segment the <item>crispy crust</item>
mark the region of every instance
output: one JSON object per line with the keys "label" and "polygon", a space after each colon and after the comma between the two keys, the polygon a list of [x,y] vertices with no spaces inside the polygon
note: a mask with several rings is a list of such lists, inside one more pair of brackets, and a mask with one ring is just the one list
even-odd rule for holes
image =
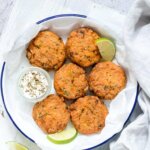
{"label": "crispy crust", "polygon": [[88,79],[89,81],[90,90],[91,90],[98,96],[103,99],[107,99],[110,100],[112,99],[125,87],[126,83],[126,76],[124,70],[119,66],[111,62],[104,62],[102,63],[98,63],[93,69],[90,74]]}
{"label": "crispy crust", "polygon": [[50,31],[44,30],[46,31],[43,31],[39,32],[37,36],[31,41],[27,49],[27,51],[26,55],[30,63],[35,66],[40,67],[47,70],[55,69],[56,70],[60,67],[61,67],[65,59],[65,47],[63,42],[61,38],[59,37],[54,33]]}
{"label": "crispy crust", "polygon": [[64,99],[61,97],[57,96],[53,94],[51,95],[50,95],[42,101],[37,103],[34,105],[32,114],[33,118],[37,124],[44,132],[49,134],[52,133],[56,133],[56,132],[64,130],[67,125],[68,122],[70,117],[69,110],[68,112],[67,106],[64,102]]}
{"label": "crispy crust", "polygon": [[77,130],[79,132],[83,134],[90,134],[95,133],[102,130],[105,125],[105,119],[108,113],[107,107],[104,104],[98,97],[94,96],[84,96],[86,97],[79,98],[75,103],[71,104],[70,109],[71,118],[72,122]]}
{"label": "crispy crust", "polygon": [[99,62],[100,58],[100,54],[97,46],[96,45],[95,41],[99,38],[99,35],[91,29],[89,28],[85,28],[79,28],[71,32],[68,38],[66,45],[66,51],[67,55],[71,60],[72,61],[79,65],[83,67],[88,67],[98,62]]}
{"label": "crispy crust", "polygon": [[66,98],[67,99],[75,99],[81,97],[85,95],[87,90],[88,90],[88,84],[87,79],[85,73],[85,71],[80,67],[72,63],[71,63],[63,65],[55,74],[54,79],[54,87],[57,93],[58,94]]}

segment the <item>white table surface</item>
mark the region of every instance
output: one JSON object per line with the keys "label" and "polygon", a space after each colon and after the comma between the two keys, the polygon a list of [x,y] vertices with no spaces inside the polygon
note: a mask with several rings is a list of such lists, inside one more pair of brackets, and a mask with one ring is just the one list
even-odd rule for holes
{"label": "white table surface", "polygon": [[[130,8],[132,4],[135,0],[93,0],[94,2],[99,3],[106,6],[113,8],[119,11],[120,13],[127,14],[127,13]],[[24,137],[21,133],[16,130],[18,129],[14,129],[13,124],[10,129],[10,127],[9,126],[8,130],[6,126],[2,126],[4,127],[0,129],[0,130],[4,130],[2,129],[5,128],[6,128],[3,133],[2,131],[0,132],[4,134],[2,135],[0,135],[0,141],[4,140],[5,138],[4,136],[7,136],[8,132],[6,133],[5,134],[5,130],[9,131],[13,130],[13,134],[14,140],[21,143],[25,145],[31,150],[39,150],[39,148],[34,144]],[[3,26],[4,27],[9,17],[9,15],[11,12],[11,10],[13,7],[15,0],[0,0],[0,36],[3,30]],[[4,122],[6,121],[9,124],[11,124],[11,123],[7,117],[6,113],[5,115],[4,113],[5,118],[3,118],[1,114],[0,114],[0,120]],[[108,146],[104,146],[100,148],[98,148],[99,150],[103,149],[104,150],[109,149]],[[0,108],[0,113],[1,113],[1,106]],[[11,133],[12,135],[12,132]]]}

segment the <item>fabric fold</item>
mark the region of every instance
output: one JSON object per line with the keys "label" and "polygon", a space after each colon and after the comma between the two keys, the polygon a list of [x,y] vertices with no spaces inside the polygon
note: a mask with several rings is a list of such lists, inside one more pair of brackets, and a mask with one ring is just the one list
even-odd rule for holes
{"label": "fabric fold", "polygon": [[150,148],[150,77],[149,79],[150,71],[150,58],[149,60],[150,54],[150,49],[149,51],[150,43],[150,1],[148,0],[137,0],[134,4],[134,5],[131,9],[127,17],[124,30],[124,39],[125,47],[127,51],[126,59],[128,60],[128,66],[130,71],[132,71],[135,77],[139,83],[142,89],[138,100],[139,104],[138,110],[142,109],[141,110],[141,114],[135,114],[134,118],[131,119],[132,123],[131,123],[125,128],[117,141],[111,144],[110,149],[113,150],[149,150]]}

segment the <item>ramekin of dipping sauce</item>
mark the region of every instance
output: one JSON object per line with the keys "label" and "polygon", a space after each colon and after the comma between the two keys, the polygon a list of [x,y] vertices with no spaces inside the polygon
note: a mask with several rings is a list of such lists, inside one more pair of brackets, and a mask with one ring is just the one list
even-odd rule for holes
{"label": "ramekin of dipping sauce", "polygon": [[51,82],[50,75],[44,70],[38,67],[28,67],[30,68],[26,68],[21,74],[18,81],[18,89],[21,95],[26,99],[31,102],[37,102],[42,100],[48,96],[50,92],[51,86]]}

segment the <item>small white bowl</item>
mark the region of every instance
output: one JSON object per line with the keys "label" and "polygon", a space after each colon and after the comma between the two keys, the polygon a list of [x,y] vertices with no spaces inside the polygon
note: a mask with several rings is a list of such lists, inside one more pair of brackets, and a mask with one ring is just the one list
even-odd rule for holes
{"label": "small white bowl", "polygon": [[[21,96],[25,97],[23,98],[30,102],[37,102],[42,100],[47,97],[50,93],[51,88],[52,86],[52,82],[50,81],[52,81],[49,74],[45,70],[38,67],[29,67],[25,69],[24,69],[22,73],[20,75],[17,85],[18,90]],[[23,90],[20,86],[20,83],[23,78],[25,75],[26,74],[31,71],[36,71],[45,76],[46,79],[48,83],[48,87],[46,91],[41,96],[34,98],[30,98],[24,94],[26,93],[23,92]]]}

